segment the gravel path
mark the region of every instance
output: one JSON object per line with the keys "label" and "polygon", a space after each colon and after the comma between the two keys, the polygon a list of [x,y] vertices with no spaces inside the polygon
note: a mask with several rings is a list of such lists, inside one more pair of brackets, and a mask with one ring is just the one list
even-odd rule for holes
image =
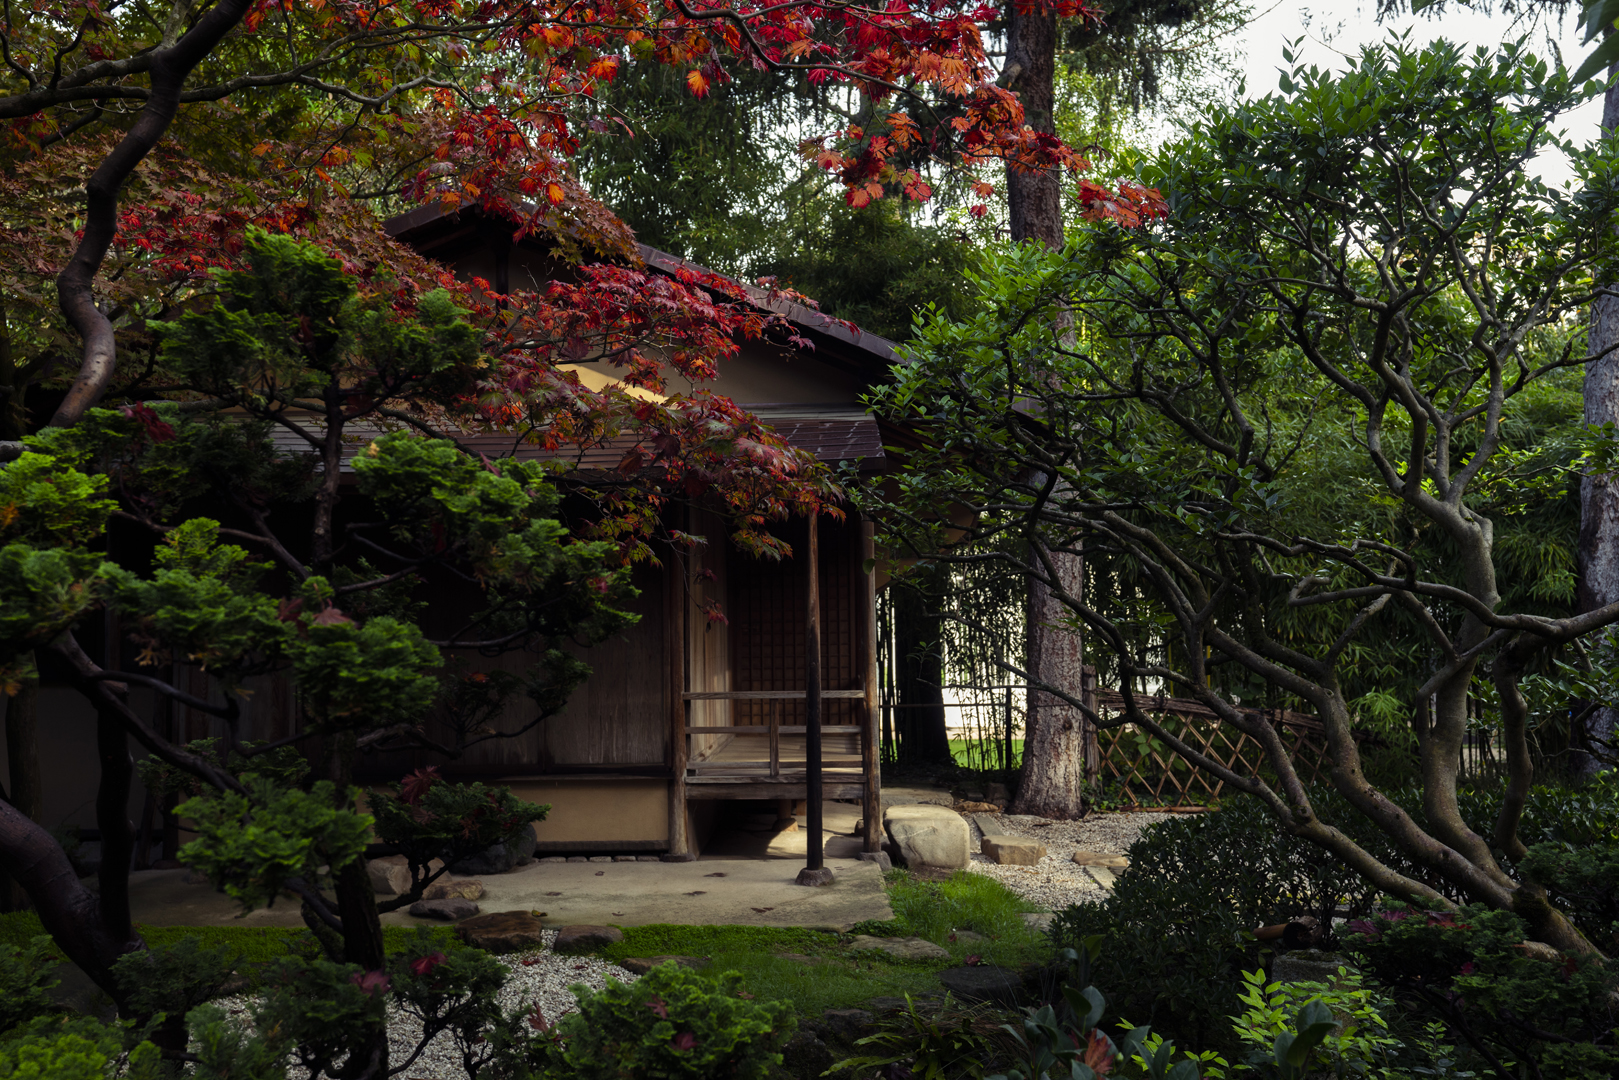
{"label": "gravel path", "polygon": [[1096,813],[1078,821],[1050,821],[1041,818],[1008,814],[998,815],[1003,833],[1031,837],[1046,845],[1048,853],[1034,866],[997,865],[978,851],[983,832],[969,815],[973,852],[968,870],[992,877],[1020,896],[1053,912],[1075,903],[1101,901],[1107,893],[1097,879],[1070,859],[1076,849],[1123,855],[1147,825],[1175,816],[1167,813],[1137,812],[1133,813]]}
{"label": "gravel path", "polygon": [[[611,962],[591,957],[565,956],[550,952],[557,932],[545,931],[543,950],[503,956],[499,959],[513,970],[500,996],[501,1008],[509,1010],[520,1004],[529,1007],[537,1002],[545,1019],[552,1022],[575,1010],[575,1000],[568,987],[581,983],[594,989],[603,989],[608,975],[623,983],[632,983],[639,977]],[[446,1032],[433,1041],[402,1075],[403,1080],[467,1080],[451,1035]],[[396,1067],[416,1048],[422,1030],[417,1019],[390,1008],[391,1064]],[[223,999],[217,1003],[245,1020],[249,1001],[244,997]],[[288,1077],[301,1080],[306,1076],[300,1069],[291,1069]]]}

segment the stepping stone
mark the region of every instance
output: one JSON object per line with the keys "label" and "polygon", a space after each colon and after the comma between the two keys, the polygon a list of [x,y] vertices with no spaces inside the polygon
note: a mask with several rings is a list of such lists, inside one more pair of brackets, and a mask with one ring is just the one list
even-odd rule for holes
{"label": "stepping stone", "polygon": [[891,806],[885,811],[884,822],[888,835],[898,848],[902,861],[912,868],[923,866],[959,868],[969,865],[970,833],[965,819],[947,807],[918,804],[907,806]]}
{"label": "stepping stone", "polygon": [[460,899],[468,901],[475,901],[483,898],[485,889],[481,881],[474,879],[460,879],[450,880],[440,879],[427,887],[423,894],[423,900],[430,901],[452,899]]}
{"label": "stepping stone", "polygon": [[899,959],[919,960],[949,959],[950,953],[942,947],[918,937],[892,938],[883,938],[866,935],[855,935],[851,941],[851,948],[858,950],[881,950]]}
{"label": "stepping stone", "polygon": [[964,801],[956,805],[955,809],[963,813],[983,813],[992,814],[997,813],[999,808],[992,803],[975,800],[971,801]]}
{"label": "stepping stone", "polygon": [[982,838],[981,851],[998,865],[1035,866],[1047,853],[1046,846],[1033,838],[1004,835],[986,835]]}
{"label": "stepping stone", "polygon": [[996,835],[1003,834],[1005,827],[996,813],[975,813],[970,816],[983,835]]}
{"label": "stepping stone", "polygon": [[459,921],[479,914],[479,906],[471,900],[457,897],[447,898],[426,899],[413,903],[408,910],[409,915],[420,918],[429,918],[447,921]]}
{"label": "stepping stone", "polygon": [[1110,892],[1114,889],[1116,882],[1116,871],[1103,866],[1085,866],[1085,871],[1091,877],[1105,890]]}
{"label": "stepping stone", "polygon": [[978,965],[944,969],[939,974],[940,981],[957,999],[969,1001],[994,1001],[1013,1006],[1017,1004],[1023,990],[1023,983],[1019,973],[993,965]]}
{"label": "stepping stone", "polygon": [[665,963],[673,962],[693,970],[699,970],[708,965],[709,959],[705,957],[698,957],[674,955],[660,955],[660,956],[637,958],[629,958],[619,961],[619,966],[638,975],[644,975],[652,969]]}
{"label": "stepping stone", "polygon": [[623,941],[623,933],[615,927],[592,925],[573,925],[561,929],[551,951],[565,955],[584,955]]}
{"label": "stepping stone", "polygon": [[879,851],[875,852],[859,851],[856,856],[858,860],[876,863],[882,873],[886,874],[893,869],[891,858],[887,852]]}
{"label": "stepping stone", "polygon": [[1035,912],[1033,913],[1023,913],[1021,917],[1027,927],[1037,931],[1044,932],[1048,930],[1055,917],[1055,912]]}
{"label": "stepping stone", "polygon": [[510,911],[476,916],[459,923],[455,930],[470,946],[494,953],[501,953],[534,949],[542,946],[544,928],[539,918],[526,911]]}
{"label": "stepping stone", "polygon": [[1077,850],[1071,856],[1072,861],[1079,865],[1089,867],[1103,867],[1121,870],[1128,868],[1129,860],[1126,856],[1091,851]]}

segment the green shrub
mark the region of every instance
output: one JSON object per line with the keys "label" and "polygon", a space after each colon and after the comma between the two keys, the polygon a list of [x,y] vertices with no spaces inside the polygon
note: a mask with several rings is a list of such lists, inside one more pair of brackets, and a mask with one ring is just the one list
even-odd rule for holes
{"label": "green shrub", "polygon": [[57,959],[49,936],[38,935],[23,947],[0,943],[0,1036],[55,1009],[49,991],[59,981],[51,976]]}
{"label": "green shrub", "polygon": [[1546,887],[1551,896],[1572,918],[1578,927],[1597,948],[1612,957],[1619,949],[1619,843],[1573,846],[1565,843],[1545,842],[1532,846],[1518,867],[1528,878]]}
{"label": "green shrub", "polygon": [[87,1017],[50,1016],[37,1018],[0,1041],[0,1080],[159,1080],[163,1076],[160,1052],[151,1042],[140,1042],[126,1053],[119,1029]]}
{"label": "green shrub", "polygon": [[[1283,833],[1257,799],[1233,798],[1217,812],[1174,818],[1148,827],[1129,851],[1130,865],[1105,902],[1073,905],[1057,915],[1049,932],[1056,947],[1084,952],[1093,938],[1099,946],[1088,977],[1113,990],[1110,1006],[1136,1023],[1146,1023],[1187,1045],[1215,1048],[1233,1056],[1239,1048],[1230,1019],[1241,1011],[1242,972],[1262,966],[1265,950],[1253,936],[1255,928],[1311,913],[1327,927],[1337,909],[1368,913],[1376,894],[1354,874],[1316,846]],[[1329,793],[1317,797],[1318,813],[1348,830],[1356,819]],[[1352,834],[1376,855],[1392,854],[1375,837]]]}
{"label": "green shrub", "polygon": [[1401,907],[1350,924],[1347,945],[1363,960],[1363,966],[1408,1005],[1456,1032],[1459,1058],[1471,1068],[1500,1072],[1507,1062],[1522,1067],[1523,1073],[1569,1080],[1609,1080],[1619,1072],[1614,991],[1619,987],[1619,973],[1594,961],[1577,957],[1538,958],[1523,947],[1526,926],[1516,914],[1468,905],[1457,914]]}
{"label": "green shrub", "polygon": [[661,1080],[675,1077],[708,1080],[765,1080],[782,1061],[780,1050],[797,1027],[792,1008],[787,1002],[754,1003],[742,992],[740,975],[730,971],[713,980],[671,963],[658,966],[629,986],[609,978],[606,988],[596,993],[578,985],[573,988],[580,1009],[558,1022],[544,1076],[570,1080]]}

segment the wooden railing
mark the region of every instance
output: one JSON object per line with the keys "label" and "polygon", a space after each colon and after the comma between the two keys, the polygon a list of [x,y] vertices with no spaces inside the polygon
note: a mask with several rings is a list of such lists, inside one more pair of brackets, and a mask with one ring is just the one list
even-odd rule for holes
{"label": "wooden railing", "polygon": [[[688,723],[683,730],[686,736],[726,734],[769,737],[768,760],[714,763],[708,767],[738,768],[753,765],[767,765],[771,779],[780,779],[780,735],[785,734],[805,734],[807,725],[785,725],[780,722],[780,702],[807,700],[806,691],[687,691],[682,696],[685,701],[719,700],[761,700],[770,702],[767,725],[730,725],[694,726]],[[822,700],[865,700],[866,690],[822,690]],[[824,734],[859,734],[865,731],[864,725],[822,725],[819,730]],[[697,771],[704,767],[703,763],[688,763],[688,770]]]}

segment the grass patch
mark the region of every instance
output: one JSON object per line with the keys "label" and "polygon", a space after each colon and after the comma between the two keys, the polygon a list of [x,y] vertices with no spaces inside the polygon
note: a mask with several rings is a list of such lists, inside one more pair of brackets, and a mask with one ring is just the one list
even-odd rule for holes
{"label": "grass patch", "polygon": [[788,952],[818,956],[838,951],[839,935],[828,931],[806,929],[735,925],[693,926],[670,924],[623,927],[624,940],[605,949],[600,955],[609,960],[664,955],[711,956],[717,954],[775,953]]}
{"label": "grass patch", "polygon": [[[1003,769],[1002,760],[1005,744],[1003,739],[957,739],[949,739],[950,752],[955,763],[966,768],[993,771]],[[1012,765],[1014,769],[1021,763],[1023,750],[1023,739],[1015,738],[1012,742]]]}
{"label": "grass patch", "polygon": [[890,922],[872,922],[856,925],[854,932],[885,936],[917,936],[949,947],[949,935],[964,929],[1006,942],[1038,942],[1042,936],[1028,928],[1021,916],[1041,909],[1016,895],[997,881],[985,875],[959,870],[943,881],[922,881],[903,869],[888,873],[886,882],[895,919]]}
{"label": "grass patch", "polygon": [[[257,965],[286,956],[296,942],[308,936],[308,931],[302,928],[281,927],[211,926],[176,926],[160,927],[143,925],[136,927],[150,948],[158,949],[172,946],[187,938],[196,938],[205,948],[225,944],[240,954],[242,965]],[[34,937],[46,933],[36,913],[30,911],[0,914],[0,945],[24,946]],[[398,926],[384,926],[383,931],[385,950],[391,953],[404,950],[417,928]],[[435,947],[447,951],[462,947],[462,943],[448,927],[431,928]]]}

